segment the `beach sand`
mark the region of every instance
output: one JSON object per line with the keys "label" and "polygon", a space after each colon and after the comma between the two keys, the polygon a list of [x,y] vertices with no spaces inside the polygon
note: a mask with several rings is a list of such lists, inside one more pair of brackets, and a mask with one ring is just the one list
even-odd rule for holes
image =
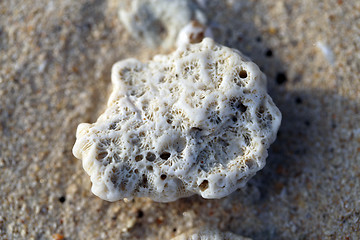
{"label": "beach sand", "polygon": [[195,196],[170,203],[157,203],[147,199],[135,199],[129,202],[120,201],[111,203],[102,200],[90,193],[91,183],[79,160],[72,155],[76,126],[82,122],[94,122],[105,108],[111,87],[110,70],[115,61],[132,57],[145,61],[165,51],[160,48],[150,48],[130,36],[122,25],[117,14],[118,9],[116,0],[44,1],[0,0],[0,239],[7,239],[128,239],[169,239],[195,227],[208,226],[254,239],[360,239],[360,0],[298,1],[294,0],[204,1],[203,11],[212,27],[215,40],[224,45],[238,49],[253,60],[267,76],[269,93],[283,114],[283,118],[276,142],[271,147],[265,168],[249,181],[246,187],[223,199],[208,200]]}

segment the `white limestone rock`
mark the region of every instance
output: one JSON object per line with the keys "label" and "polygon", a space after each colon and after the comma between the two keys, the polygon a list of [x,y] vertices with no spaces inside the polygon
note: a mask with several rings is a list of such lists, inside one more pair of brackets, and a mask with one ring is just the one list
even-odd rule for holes
{"label": "white limestone rock", "polygon": [[243,56],[239,51],[216,44],[210,38],[205,38],[201,43],[184,45],[171,54],[155,56],[153,60],[147,63],[142,63],[134,59],[123,60],[115,64],[112,69],[113,90],[109,99],[107,109],[94,124],[79,124],[76,135],[77,139],[73,151],[74,155],[83,161],[83,167],[91,177],[93,193],[108,201],[137,197],[150,197],[155,201],[164,202],[173,201],[179,198],[197,194],[205,198],[220,198],[226,196],[242,186],[258,171],[264,167],[268,148],[275,139],[281,120],[281,114],[266,91],[266,78],[256,65]]}
{"label": "white limestone rock", "polygon": [[185,233],[179,235],[171,239],[172,240],[252,240],[249,238],[243,237],[230,232],[222,232],[217,229],[210,229],[206,228],[200,229],[195,228]]}
{"label": "white limestone rock", "polygon": [[205,16],[196,4],[189,0],[132,0],[128,2],[120,2],[119,17],[121,21],[132,36],[151,47],[161,46],[165,49],[169,49],[175,46],[178,34],[182,28],[188,24],[194,19],[202,24],[206,24],[206,18]]}

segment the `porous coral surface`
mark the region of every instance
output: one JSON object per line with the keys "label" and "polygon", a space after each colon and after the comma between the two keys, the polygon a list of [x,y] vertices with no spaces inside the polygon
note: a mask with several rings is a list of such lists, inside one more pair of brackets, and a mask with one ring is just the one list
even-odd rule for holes
{"label": "porous coral surface", "polygon": [[245,184],[248,179],[264,166],[268,147],[275,139],[281,120],[281,114],[266,91],[266,78],[256,65],[242,56],[238,51],[216,44],[212,39],[206,38],[201,43],[184,45],[170,55],[159,55],[146,64],[133,59],[124,60],[115,64],[112,70],[113,91],[108,102],[108,107],[95,124],[80,124],[77,131],[77,140],[73,149],[74,155],[82,160],[84,168],[90,176],[93,184],[92,191],[101,198],[111,201],[138,196],[151,198],[156,201],[171,201],[197,193],[206,198],[220,198],[226,196]]}

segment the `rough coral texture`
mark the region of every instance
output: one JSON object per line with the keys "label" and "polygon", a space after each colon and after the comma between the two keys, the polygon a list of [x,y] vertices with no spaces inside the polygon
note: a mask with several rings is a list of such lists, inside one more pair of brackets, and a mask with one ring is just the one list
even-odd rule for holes
{"label": "rough coral texture", "polygon": [[230,232],[222,232],[216,229],[210,229],[206,228],[202,229],[196,229],[196,228],[173,238],[170,240],[252,240],[249,238],[243,237],[232,233]]}
{"label": "rough coral texture", "polygon": [[134,0],[129,3],[120,3],[119,18],[131,35],[136,39],[152,47],[161,46],[166,49],[172,48],[175,44],[179,32],[185,25],[189,24],[193,19],[205,24],[206,18],[198,6],[191,1],[187,0]]}
{"label": "rough coral texture", "polygon": [[146,64],[133,59],[121,61],[113,65],[112,74],[113,90],[106,110],[94,124],[79,124],[76,135],[77,139],[73,151],[74,155],[83,161],[83,167],[90,176],[93,184],[92,191],[101,198],[111,201],[127,198],[140,197],[149,197],[156,201],[167,202],[198,193],[205,198],[220,198],[226,196],[244,185],[248,179],[264,166],[268,147],[275,140],[281,119],[281,114],[266,91],[266,78],[255,64],[244,57],[238,51],[216,44],[210,38],[205,38],[200,44],[186,45],[169,55],[159,55]]}

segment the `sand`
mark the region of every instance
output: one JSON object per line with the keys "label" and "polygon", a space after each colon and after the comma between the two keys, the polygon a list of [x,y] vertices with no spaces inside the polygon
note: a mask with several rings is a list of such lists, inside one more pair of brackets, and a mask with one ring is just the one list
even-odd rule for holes
{"label": "sand", "polygon": [[0,4],[0,239],[7,239],[124,239],[169,239],[198,226],[208,226],[254,239],[360,239],[360,0],[299,1],[294,0],[206,1],[204,12],[213,27],[216,42],[238,49],[251,58],[267,76],[269,93],[283,114],[283,120],[276,142],[271,146],[266,166],[242,189],[223,199],[207,200],[195,196],[170,203],[157,203],[147,199],[135,199],[129,202],[120,201],[111,203],[102,200],[92,194],[90,179],[82,169],[81,162],[72,155],[76,126],[82,122],[94,122],[99,114],[104,110],[111,86],[110,73],[112,64],[119,60],[132,57],[145,61],[165,51],[159,48],[150,48],[130,36],[125,30],[117,16],[117,0],[71,1],[32,1],[4,0]]}

